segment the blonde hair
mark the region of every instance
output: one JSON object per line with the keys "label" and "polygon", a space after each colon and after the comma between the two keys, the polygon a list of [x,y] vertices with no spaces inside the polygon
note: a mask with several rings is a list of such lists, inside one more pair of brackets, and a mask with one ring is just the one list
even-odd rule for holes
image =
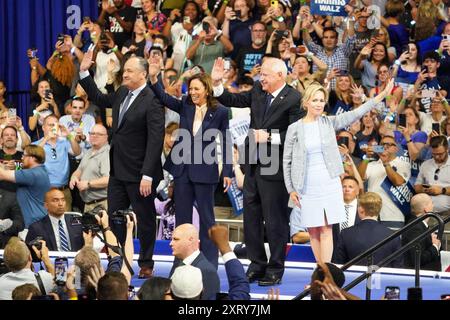
{"label": "blonde hair", "polygon": [[302,99],[301,104],[304,109],[306,109],[306,108],[305,104],[313,98],[317,92],[323,92],[325,98],[325,102],[329,101],[328,100],[328,91],[321,85],[317,83],[312,83],[312,84],[308,86],[304,92]]}
{"label": "blonde hair", "polygon": [[25,268],[29,260],[30,256],[30,252],[28,248],[24,242],[17,237],[11,237],[4,249],[4,261],[6,265],[12,272],[16,272],[21,270]]}
{"label": "blonde hair", "polygon": [[365,211],[365,215],[368,216],[373,217],[377,217],[379,214],[381,210],[382,206],[382,200],[380,196],[376,193],[372,192],[367,192],[359,197],[358,204],[358,206],[361,206]]}

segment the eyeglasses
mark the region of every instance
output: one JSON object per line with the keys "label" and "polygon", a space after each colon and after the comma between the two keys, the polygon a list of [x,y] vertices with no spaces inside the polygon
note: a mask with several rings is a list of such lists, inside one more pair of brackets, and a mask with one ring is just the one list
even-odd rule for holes
{"label": "eyeglasses", "polygon": [[440,171],[440,168],[437,168],[434,174],[434,179],[436,182],[439,178],[438,175]]}
{"label": "eyeglasses", "polygon": [[394,143],[381,143],[382,146],[386,148],[396,146],[396,144]]}
{"label": "eyeglasses", "polygon": [[51,152],[52,152],[51,158],[54,160],[57,159],[57,155],[56,150],[55,148],[51,148]]}
{"label": "eyeglasses", "polygon": [[104,136],[107,134],[95,132],[89,132],[89,135],[94,136]]}

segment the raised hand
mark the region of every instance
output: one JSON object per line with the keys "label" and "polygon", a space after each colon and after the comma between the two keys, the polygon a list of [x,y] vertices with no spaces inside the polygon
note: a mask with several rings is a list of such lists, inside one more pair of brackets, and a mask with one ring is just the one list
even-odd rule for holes
{"label": "raised hand", "polygon": [[152,83],[157,82],[157,77],[160,72],[161,68],[161,64],[159,58],[157,57],[152,57],[148,59],[149,65],[149,71],[148,69],[149,76],[152,82]]}
{"label": "raised hand", "polygon": [[92,59],[93,59],[93,50],[91,49],[85,53],[82,61],[80,65],[80,72],[87,71],[90,69],[94,62]]}
{"label": "raised hand", "polygon": [[224,77],[225,70],[224,69],[224,59],[220,57],[215,60],[215,62],[213,68],[211,72],[211,76],[213,83],[214,87],[215,86],[219,85]]}

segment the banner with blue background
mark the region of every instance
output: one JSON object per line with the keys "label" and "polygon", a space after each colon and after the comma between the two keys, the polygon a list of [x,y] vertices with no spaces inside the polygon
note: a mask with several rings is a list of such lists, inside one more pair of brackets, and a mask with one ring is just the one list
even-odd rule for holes
{"label": "banner with blue background", "polygon": [[348,0],[311,0],[310,9],[311,13],[313,14],[331,16],[347,16],[347,12],[344,10],[344,6],[347,4]]}

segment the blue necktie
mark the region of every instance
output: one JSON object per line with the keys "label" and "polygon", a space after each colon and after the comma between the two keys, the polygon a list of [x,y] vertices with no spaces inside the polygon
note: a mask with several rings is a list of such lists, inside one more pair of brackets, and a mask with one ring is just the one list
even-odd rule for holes
{"label": "blue necktie", "polygon": [[60,219],[58,222],[59,235],[60,239],[60,243],[61,251],[70,251],[68,239],[65,231],[63,227],[62,222]]}
{"label": "blue necktie", "polygon": [[130,91],[125,99],[121,109],[120,110],[118,122],[118,125],[119,127],[123,119],[124,115],[128,109],[131,99],[133,95],[134,94]]}

